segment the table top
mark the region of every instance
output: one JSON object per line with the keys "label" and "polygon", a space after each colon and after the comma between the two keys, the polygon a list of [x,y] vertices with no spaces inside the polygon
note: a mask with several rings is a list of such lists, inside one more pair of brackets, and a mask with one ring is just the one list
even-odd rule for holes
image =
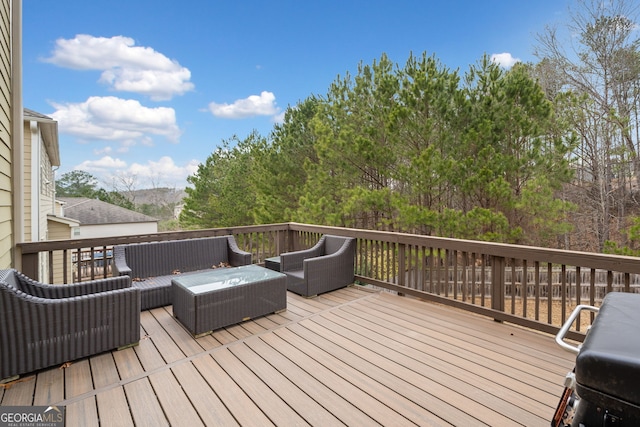
{"label": "table top", "polygon": [[284,274],[255,265],[248,265],[239,267],[221,268],[199,273],[187,275],[175,278],[172,281],[195,294],[201,294],[231,287],[283,277]]}

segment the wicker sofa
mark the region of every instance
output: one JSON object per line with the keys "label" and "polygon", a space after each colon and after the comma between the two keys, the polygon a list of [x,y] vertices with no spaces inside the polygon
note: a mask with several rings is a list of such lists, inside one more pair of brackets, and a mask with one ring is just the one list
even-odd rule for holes
{"label": "wicker sofa", "polygon": [[188,274],[214,268],[224,264],[238,266],[251,264],[251,254],[240,250],[231,234],[223,236],[156,242],[122,245],[114,246],[114,275],[126,275],[132,278],[133,286],[141,290],[141,310],[145,310],[172,304],[171,280],[178,274]]}
{"label": "wicker sofa", "polygon": [[14,269],[0,270],[0,380],[5,379],[106,351],[138,343],[140,339],[140,290],[131,286],[130,277],[110,278],[68,285],[53,285],[43,284],[29,278]]}
{"label": "wicker sofa", "polygon": [[280,254],[280,271],[287,275],[287,290],[308,297],[341,288],[353,283],[354,279],[354,264],[356,239],[329,235],[325,235],[310,249]]}

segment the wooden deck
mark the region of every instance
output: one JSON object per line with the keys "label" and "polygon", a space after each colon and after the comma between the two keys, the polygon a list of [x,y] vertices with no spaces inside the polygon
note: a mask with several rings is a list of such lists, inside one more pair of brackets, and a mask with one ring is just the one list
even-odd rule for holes
{"label": "wooden deck", "polygon": [[564,375],[572,368],[574,357],[555,346],[553,337],[441,306],[357,287],[351,287],[309,299],[288,293],[288,310],[217,331],[210,335],[194,340],[171,315],[171,306],[141,313],[142,339],[139,346],[76,361],[67,367],[45,370],[0,391],[0,405],[51,405],[66,406],[66,426],[127,426],[310,425],[364,425],[548,426],[562,389]]}

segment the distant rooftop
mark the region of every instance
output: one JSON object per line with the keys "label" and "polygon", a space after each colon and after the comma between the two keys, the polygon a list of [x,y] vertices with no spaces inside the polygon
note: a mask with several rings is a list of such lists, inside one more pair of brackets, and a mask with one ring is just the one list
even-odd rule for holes
{"label": "distant rooftop", "polygon": [[64,203],[64,216],[79,221],[81,225],[92,225],[146,222],[158,222],[158,219],[118,206],[104,202],[100,200],[80,197],[59,197],[56,199]]}
{"label": "distant rooftop", "polygon": [[50,117],[45,115],[37,112],[33,110],[26,108],[24,108],[24,116],[26,117],[40,119],[52,121],[55,121]]}

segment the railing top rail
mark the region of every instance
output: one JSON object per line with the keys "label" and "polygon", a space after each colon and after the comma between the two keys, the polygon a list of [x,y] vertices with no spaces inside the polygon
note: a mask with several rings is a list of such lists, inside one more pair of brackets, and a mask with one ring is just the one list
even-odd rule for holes
{"label": "railing top rail", "polygon": [[282,231],[298,231],[325,234],[336,234],[361,239],[420,246],[500,257],[508,259],[519,259],[549,263],[640,274],[640,259],[635,257],[553,249],[529,246],[467,240],[428,236],[404,233],[304,224],[292,222],[288,223],[208,229],[173,232],[165,232],[141,235],[52,241],[18,243],[17,245],[23,254],[31,254],[45,251],[108,246],[122,244],[216,236],[227,234],[243,234],[255,232]]}
{"label": "railing top rail", "polygon": [[585,252],[545,248],[539,247],[499,243],[435,237],[404,233],[312,225],[296,223],[289,223],[289,229],[296,231],[315,232],[329,234],[338,234],[346,236],[387,242],[414,245],[475,253],[506,258],[523,259],[548,263],[559,264],[630,273],[640,274],[640,259],[636,257]]}
{"label": "railing top rail", "polygon": [[45,251],[107,246],[132,243],[174,240],[217,236],[231,234],[244,234],[254,232],[263,232],[283,230],[289,230],[287,223],[277,224],[246,226],[193,230],[189,231],[165,232],[134,235],[92,238],[46,241],[17,243],[23,254],[29,254]]}

